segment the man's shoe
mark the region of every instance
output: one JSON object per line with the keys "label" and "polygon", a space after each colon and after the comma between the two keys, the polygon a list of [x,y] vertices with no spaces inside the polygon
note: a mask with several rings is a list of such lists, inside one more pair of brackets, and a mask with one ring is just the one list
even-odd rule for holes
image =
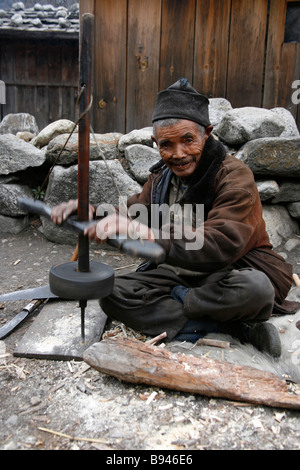
{"label": "man's shoe", "polygon": [[273,324],[265,322],[259,323],[246,323],[242,322],[242,329],[244,330],[245,338],[245,342],[248,342],[261,351],[269,354],[273,357],[280,357],[281,353],[281,342],[279,334],[276,328]]}

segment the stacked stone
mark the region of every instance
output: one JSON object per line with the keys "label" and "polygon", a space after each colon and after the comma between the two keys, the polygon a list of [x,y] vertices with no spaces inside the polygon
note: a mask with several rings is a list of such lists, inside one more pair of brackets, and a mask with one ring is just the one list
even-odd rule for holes
{"label": "stacked stone", "polygon": [[[219,116],[214,128],[214,132],[223,143],[228,147],[228,151],[251,168],[254,174],[262,203],[264,216],[273,246],[277,247],[295,234],[299,233],[300,211],[300,139],[299,132],[294,119],[290,112],[282,107],[269,110],[251,107],[232,109],[228,102],[222,106],[219,99],[211,100],[211,108],[219,109]],[[285,248],[287,249],[300,244],[299,238],[295,237]],[[224,110],[220,116],[220,108]]]}
{"label": "stacked stone", "polygon": [[[233,109],[227,100],[215,98],[210,100],[210,115],[214,130],[214,136],[222,141],[230,153],[250,167],[254,174],[262,203],[264,217],[269,235],[274,248],[282,247],[286,252],[300,247],[299,229],[300,215],[300,137],[295,121],[290,112],[282,108],[270,110],[249,107]],[[34,117],[21,113],[6,116],[0,125],[0,231],[18,233],[28,222],[28,218],[16,205],[17,198],[21,196],[32,197],[44,180],[53,165],[49,179],[42,195],[45,202],[51,206],[77,197],[78,153],[78,135],[74,122],[66,120],[56,121],[39,132]],[[119,196],[128,197],[139,191],[149,176],[149,170],[160,158],[158,150],[152,140],[153,128],[149,127],[133,130],[127,134],[113,133],[90,135],[90,202],[97,205],[101,203],[118,204]],[[74,243],[75,237],[42,218],[42,231],[49,240],[62,243]],[[111,179],[109,172],[113,174],[117,189]]]}

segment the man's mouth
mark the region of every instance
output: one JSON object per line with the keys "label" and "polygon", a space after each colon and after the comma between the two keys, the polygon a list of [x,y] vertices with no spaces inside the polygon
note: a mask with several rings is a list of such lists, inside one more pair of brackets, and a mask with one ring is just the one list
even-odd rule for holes
{"label": "man's mouth", "polygon": [[191,164],[192,160],[184,159],[185,160],[181,160],[177,162],[172,162],[172,166],[175,167],[177,168],[175,169],[181,169],[185,168]]}

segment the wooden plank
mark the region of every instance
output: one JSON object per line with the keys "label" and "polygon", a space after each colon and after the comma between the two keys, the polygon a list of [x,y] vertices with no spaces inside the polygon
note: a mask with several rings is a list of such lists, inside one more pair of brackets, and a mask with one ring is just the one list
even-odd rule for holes
{"label": "wooden plank", "polygon": [[195,0],[163,0],[162,9],[161,51],[160,64],[160,74],[159,89],[165,89],[181,77],[185,77],[193,84],[193,67],[194,45],[195,17]]}
{"label": "wooden plank", "polygon": [[15,41],[9,41],[9,42],[5,39],[1,39],[0,42],[1,52],[0,61],[1,81],[2,79],[5,83],[14,81],[15,77],[14,75],[15,65]]}
{"label": "wooden plank", "polygon": [[94,57],[96,58],[94,62],[94,88],[93,123],[94,131],[101,133],[117,131],[125,133],[125,118],[126,64],[127,10],[127,0],[115,0],[112,2],[109,0],[98,0],[95,5],[95,46]]}
{"label": "wooden plank", "polygon": [[35,116],[39,129],[40,130],[41,130],[49,124],[48,112],[49,108],[49,97],[48,88],[46,87],[37,87],[36,94],[36,111]]}
{"label": "wooden plank", "polygon": [[286,382],[273,374],[250,367],[236,365],[224,361],[195,357],[188,355],[176,353],[129,338],[108,338],[89,347],[83,354],[83,360],[99,371],[130,383],[145,384],[185,392],[194,393],[211,397],[215,397],[276,407],[300,409],[300,397],[289,392]]}
{"label": "wooden plank", "polygon": [[277,102],[279,90],[280,72],[280,67],[281,49],[284,38],[285,30],[286,6],[286,2],[281,0],[271,0],[270,5],[268,31],[266,56],[264,90],[263,101],[263,107],[270,109],[277,106]]}
{"label": "wooden plank", "polygon": [[233,107],[254,106],[260,107],[262,104],[263,80],[266,30],[267,18],[268,0],[232,0],[230,35],[228,65],[227,88],[226,97],[231,103]]}
{"label": "wooden plank", "polygon": [[208,97],[225,97],[226,91],[227,65],[230,15],[231,0],[198,0],[196,14],[195,37],[194,75],[193,84],[198,91],[203,93]]}
{"label": "wooden plank", "polygon": [[51,41],[49,44],[47,53],[48,61],[48,80],[52,85],[56,84],[60,85],[62,81],[62,72],[61,74],[62,66],[62,52],[61,47],[59,41]]}
{"label": "wooden plank", "polygon": [[134,129],[152,125],[151,118],[156,99],[156,95],[158,91],[160,38],[161,18],[161,0],[149,2],[148,0],[129,0],[128,15],[127,86],[126,127],[126,133]]}
{"label": "wooden plank", "polygon": [[79,55],[79,47],[77,43],[71,42],[66,42],[61,46],[61,50],[62,76],[61,74],[62,81],[61,85],[68,86],[74,86],[78,87],[79,81],[79,63],[78,59]]}
{"label": "wooden plank", "polygon": [[292,89],[292,85],[295,80],[299,80],[300,74],[300,43],[283,43],[281,53],[278,94],[277,99],[277,106],[282,106],[289,110],[296,120],[297,118],[297,111],[299,106],[300,105],[292,101],[292,94],[296,90]]}

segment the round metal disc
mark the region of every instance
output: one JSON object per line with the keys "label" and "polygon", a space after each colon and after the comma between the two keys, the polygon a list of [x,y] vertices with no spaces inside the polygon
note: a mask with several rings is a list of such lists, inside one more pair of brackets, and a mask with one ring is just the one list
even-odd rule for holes
{"label": "round metal disc", "polygon": [[50,288],[53,293],[61,298],[72,300],[85,300],[102,298],[108,296],[112,291],[114,283],[114,270],[109,266],[102,263],[90,262],[90,272],[82,272],[78,271],[78,262],[69,262],[51,267],[49,274],[49,282]]}

